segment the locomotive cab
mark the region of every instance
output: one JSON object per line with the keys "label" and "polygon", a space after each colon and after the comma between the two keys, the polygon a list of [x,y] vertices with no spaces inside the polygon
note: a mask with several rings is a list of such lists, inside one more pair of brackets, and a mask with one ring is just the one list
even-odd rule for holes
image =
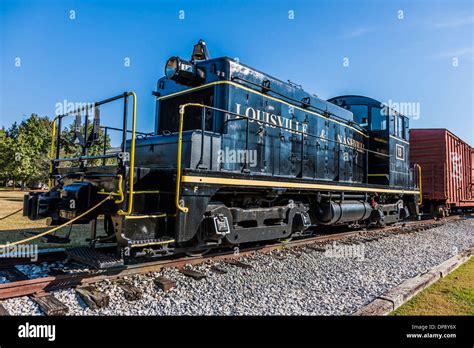
{"label": "locomotive cab", "polygon": [[408,137],[409,121],[407,117],[399,113],[395,110],[376,100],[368,97],[349,95],[351,96],[342,96],[329,99],[329,101],[350,111],[353,113],[355,122],[368,131],[369,135],[368,143],[370,168],[368,174],[368,183],[375,184],[399,187],[412,187],[412,181],[410,175],[410,168],[408,155],[409,151],[409,141]]}

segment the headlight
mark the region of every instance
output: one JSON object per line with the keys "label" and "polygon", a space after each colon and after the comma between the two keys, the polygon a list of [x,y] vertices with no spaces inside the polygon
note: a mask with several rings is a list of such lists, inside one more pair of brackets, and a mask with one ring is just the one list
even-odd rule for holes
{"label": "headlight", "polygon": [[204,78],[203,72],[196,68],[195,64],[191,62],[182,59],[178,57],[171,57],[167,62],[165,66],[165,74],[167,78],[175,81],[181,84],[186,85],[190,85],[198,83]]}
{"label": "headlight", "polygon": [[178,69],[178,59],[180,58],[175,57],[171,57],[167,62],[165,68],[165,74],[167,78],[172,79],[175,75]]}

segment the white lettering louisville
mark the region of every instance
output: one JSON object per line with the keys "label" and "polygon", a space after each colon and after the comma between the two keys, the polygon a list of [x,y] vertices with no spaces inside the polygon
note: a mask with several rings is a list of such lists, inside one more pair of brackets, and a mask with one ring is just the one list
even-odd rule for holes
{"label": "white lettering louisville", "polygon": [[[243,115],[250,118],[250,122],[256,122],[260,125],[265,124],[272,128],[282,128],[291,133],[301,134],[301,132],[307,133],[308,128],[308,123],[299,121],[295,119],[285,117],[247,106],[244,113],[242,113],[242,104],[236,103],[235,112],[236,114]],[[341,144],[360,150],[364,150],[364,144],[361,142],[344,135],[337,135],[335,141]],[[319,138],[323,140],[328,139],[325,129],[323,128],[320,133]]]}

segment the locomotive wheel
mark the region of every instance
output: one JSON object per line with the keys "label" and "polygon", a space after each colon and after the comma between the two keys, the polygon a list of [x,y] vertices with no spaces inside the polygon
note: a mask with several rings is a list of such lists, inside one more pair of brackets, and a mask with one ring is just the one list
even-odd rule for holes
{"label": "locomotive wheel", "polygon": [[212,247],[199,246],[205,243],[204,242],[202,236],[203,231],[202,230],[203,226],[201,224],[198,231],[192,241],[191,245],[193,245],[193,246],[197,245],[198,246],[194,250],[192,246],[189,248],[192,250],[185,251],[185,255],[189,256],[190,257],[198,257],[203,256],[209,253],[212,249]]}
{"label": "locomotive wheel", "polygon": [[186,256],[193,257],[200,257],[205,255],[209,253],[212,249],[213,248],[202,248],[204,249],[200,249],[191,251],[186,251],[185,254]]}

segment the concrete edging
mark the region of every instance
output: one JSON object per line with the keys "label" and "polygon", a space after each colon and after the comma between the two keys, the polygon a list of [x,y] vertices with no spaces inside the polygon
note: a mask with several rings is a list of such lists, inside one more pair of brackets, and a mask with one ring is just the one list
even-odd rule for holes
{"label": "concrete edging", "polygon": [[474,247],[471,247],[452,257],[425,273],[404,281],[397,286],[389,290],[355,312],[351,315],[357,316],[380,315],[387,315],[402,305],[423,290],[433,284],[440,279],[444,277],[464,263],[474,254]]}

